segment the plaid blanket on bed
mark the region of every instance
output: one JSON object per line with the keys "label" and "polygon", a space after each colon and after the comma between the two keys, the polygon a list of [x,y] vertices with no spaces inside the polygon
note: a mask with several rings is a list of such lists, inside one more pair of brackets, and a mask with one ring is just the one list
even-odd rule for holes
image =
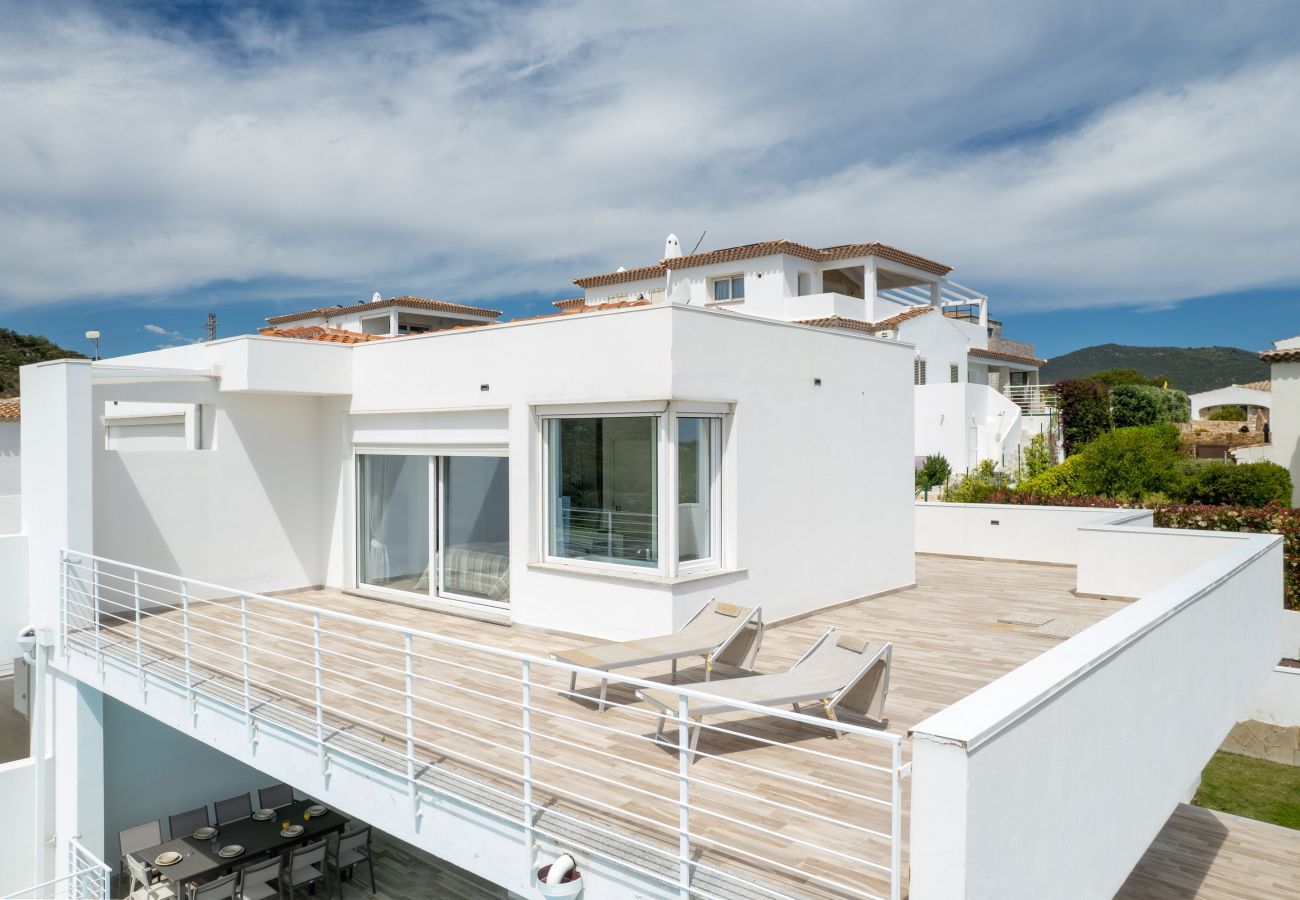
{"label": "plaid blanket on bed", "polygon": [[484,542],[467,544],[457,547],[447,548],[445,552],[445,590],[482,596],[495,600],[504,600],[508,598],[509,586],[509,560],[507,543]]}

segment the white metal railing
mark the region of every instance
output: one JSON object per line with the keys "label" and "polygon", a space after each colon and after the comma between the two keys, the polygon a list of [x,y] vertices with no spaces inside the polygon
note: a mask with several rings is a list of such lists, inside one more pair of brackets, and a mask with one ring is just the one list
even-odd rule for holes
{"label": "white metal railing", "polygon": [[75,836],[68,841],[68,870],[66,874],[5,896],[4,900],[109,900],[111,869],[82,845]]}
{"label": "white metal railing", "polygon": [[[981,316],[987,316],[987,296],[966,286],[947,280],[940,280],[940,305],[945,308],[973,307],[976,311],[971,317],[978,321]],[[930,305],[932,301],[929,284],[894,288],[878,291],[876,296],[907,306],[923,306]]]}
{"label": "white metal railing", "polygon": [[568,556],[589,556],[605,559],[652,560],[657,556],[658,514],[618,510],[565,506],[561,512],[561,522],[555,538],[566,546]]}
{"label": "white metal railing", "polygon": [[1021,408],[1025,412],[1031,414],[1046,414],[1056,411],[1056,393],[1053,386],[1045,385],[1027,384],[1029,385],[1002,385],[1001,393]]}
{"label": "white metal railing", "polygon": [[[690,749],[687,699],[716,700],[705,685],[679,686],[622,676],[278,598],[249,593],[86,554],[61,552],[60,651],[135,674],[142,689],[166,680],[197,717],[201,703],[243,720],[249,742],[256,744],[260,730],[289,728],[313,750],[324,773],[334,761],[380,766],[404,786],[414,818],[431,795],[446,795],[521,826],[521,852],[531,866],[537,838],[608,861],[691,897],[901,897],[902,760],[900,735],[850,723],[736,701],[729,706],[748,715],[705,721],[698,748]],[[631,695],[638,688],[674,691],[679,699],[673,739],[654,737],[658,716]],[[569,685],[572,676],[609,681],[609,710],[597,715]]]}

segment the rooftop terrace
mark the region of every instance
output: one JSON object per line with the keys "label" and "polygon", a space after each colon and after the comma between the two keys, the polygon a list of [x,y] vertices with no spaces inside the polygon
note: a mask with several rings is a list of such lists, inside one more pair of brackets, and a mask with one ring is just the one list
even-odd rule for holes
{"label": "rooftop terrace", "polygon": [[[399,770],[407,768],[407,714],[414,720],[413,775],[423,785],[472,800],[515,821],[521,816],[519,662],[465,645],[455,651],[417,639],[411,645],[417,702],[411,711],[392,701],[407,679],[406,651],[390,630],[362,625],[321,636],[323,719],[315,716],[312,607],[534,657],[586,642],[581,637],[499,625],[323,590],[305,590],[281,597],[301,607],[248,598],[250,705],[304,731],[318,730],[327,744]],[[691,777],[693,885],[705,896],[889,896],[889,842],[889,788],[890,744],[858,734],[834,741],[828,731],[777,716],[739,712],[721,718],[701,739]],[[826,611],[768,629],[757,667],[762,671],[785,670],[830,626],[895,645],[887,709],[887,732],[905,737],[909,728],[1126,604],[1075,596],[1073,567],[919,556],[917,587]],[[540,833],[619,856],[648,871],[676,870],[675,848],[679,769],[675,726],[668,729],[673,749],[654,743],[655,718],[627,685],[611,682],[612,708],[600,714],[590,702],[596,685],[580,678],[578,699],[568,694],[567,671],[534,666],[531,676],[532,797]],[[101,612],[107,653],[146,659],[146,670],[241,706],[243,672],[240,599],[190,597],[190,622],[176,609],[145,617],[137,647],[134,622],[107,607]],[[669,681],[665,663],[629,673],[646,680]],[[107,597],[115,580],[124,588],[126,576],[106,570],[97,576]],[[681,683],[702,682],[703,667],[681,669]],[[190,671],[182,672],[182,647],[190,646]]]}

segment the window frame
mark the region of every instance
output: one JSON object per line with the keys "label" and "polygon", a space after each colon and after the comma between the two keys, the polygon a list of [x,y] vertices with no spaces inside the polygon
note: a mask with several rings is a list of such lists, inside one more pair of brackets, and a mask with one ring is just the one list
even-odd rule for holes
{"label": "window frame", "polygon": [[[743,272],[710,277],[708,280],[710,303],[726,303],[743,301],[745,297],[745,276]],[[717,285],[726,283],[729,295],[724,298],[717,297]],[[740,284],[740,295],[736,297],[734,287],[738,280]]]}
{"label": "window frame", "polygon": [[[724,500],[726,472],[724,468],[727,412],[700,410],[700,404],[692,403],[679,410],[677,404],[669,402],[655,410],[629,410],[612,403],[607,411],[601,404],[585,405],[572,411],[560,411],[553,408],[536,410],[534,436],[538,443],[537,465],[533,471],[538,472],[536,531],[533,559],[542,564],[593,573],[638,578],[671,578],[723,570],[726,547]],[[553,555],[550,551],[553,523],[551,421],[565,419],[620,418],[653,417],[657,420],[655,453],[658,507],[657,524],[658,566],[643,566],[617,561],[578,559]],[[678,560],[679,516],[678,417],[710,420],[712,444],[710,452],[713,475],[710,491],[710,556],[706,558],[683,563]],[[706,406],[724,407],[730,404],[719,403]]]}

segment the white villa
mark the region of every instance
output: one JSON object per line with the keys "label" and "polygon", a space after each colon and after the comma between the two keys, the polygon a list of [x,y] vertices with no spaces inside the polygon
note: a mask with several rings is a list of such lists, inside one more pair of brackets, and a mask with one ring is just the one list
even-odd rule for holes
{"label": "white villa", "polygon": [[1270,429],[1270,442],[1261,446],[1247,447],[1233,451],[1238,462],[1270,461],[1290,470],[1293,483],[1292,506],[1300,506],[1300,336],[1274,342],[1272,349],[1261,352],[1260,358],[1271,365],[1268,418]]}
{"label": "white villa", "polygon": [[1264,421],[1268,421],[1272,405],[1271,382],[1266,380],[1240,385],[1234,384],[1224,387],[1189,395],[1192,419],[1207,419],[1216,411],[1225,407],[1237,406],[1243,408],[1248,422],[1255,422],[1260,416]]}
{"label": "white villa", "polygon": [[669,235],[659,264],[575,279],[585,296],[557,303],[563,309],[636,301],[663,302],[704,307],[830,329],[870,334],[914,345],[916,455],[943,454],[958,472],[989,458],[1004,468],[1015,466],[1017,447],[1051,426],[1052,396],[1039,388],[1039,368],[1045,361],[1034,357],[1034,346],[1002,338],[1001,323],[989,317],[989,297],[947,279],[952,267],[881,243],[863,243],[817,248],[782,239],[682,256],[677,236]]}
{"label": "white villa", "polygon": [[[409,297],[273,321],[267,332],[107,360],[48,361],[22,369],[22,520],[0,539],[0,655],[19,657],[32,719],[30,757],[0,765],[0,808],[28,813],[0,817],[0,896],[104,897],[126,854],[169,886],[206,859],[206,879],[249,865],[222,834],[263,833],[247,814],[228,813],[274,781],[375,832],[379,891],[392,876],[384,847],[399,847],[406,880],[439,897],[446,871],[462,872],[483,897],[691,898],[1137,898],[1150,883],[1188,877],[1177,846],[1212,820],[1234,852],[1198,858],[1202,880],[1240,887],[1292,879],[1297,851],[1265,827],[1184,806],[1201,771],[1281,657],[1282,549],[1279,536],[1154,529],[1149,511],[914,503],[914,456],[978,438],[977,452],[1005,458],[1021,405],[1002,390],[1036,383],[1036,359],[1000,346],[984,297],[946,281],[948,267],[877,243],[819,249],[777,242],[666,259],[648,268],[577,280],[587,294],[538,319],[498,323],[490,310],[417,334]],[[664,651],[701,611],[733,620],[745,654],[709,642],[686,659]],[[537,870],[569,852],[581,880],[542,885]],[[212,805],[220,831],[211,839],[191,836]],[[161,853],[168,843],[185,851],[171,870]],[[857,702],[869,672],[873,704]]]}

